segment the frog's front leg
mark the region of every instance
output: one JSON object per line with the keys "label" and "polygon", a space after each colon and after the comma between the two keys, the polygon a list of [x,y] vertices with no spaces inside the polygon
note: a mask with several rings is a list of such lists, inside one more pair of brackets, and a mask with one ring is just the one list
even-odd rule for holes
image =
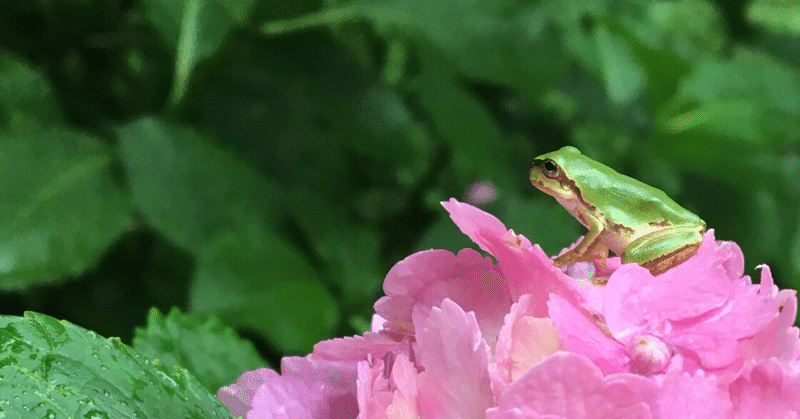
{"label": "frog's front leg", "polygon": [[605,259],[608,254],[608,248],[600,239],[604,226],[600,219],[583,214],[583,218],[589,226],[589,230],[580,242],[573,248],[561,255],[553,259],[555,266],[561,266],[570,265],[577,262],[591,262],[597,259]]}
{"label": "frog's front leg", "polygon": [[649,270],[653,275],[657,275],[685,261],[694,255],[702,243],[705,224],[699,225],[680,225],[671,227],[667,229],[655,231],[639,238],[634,241],[626,248],[621,257],[623,263],[634,262]]}

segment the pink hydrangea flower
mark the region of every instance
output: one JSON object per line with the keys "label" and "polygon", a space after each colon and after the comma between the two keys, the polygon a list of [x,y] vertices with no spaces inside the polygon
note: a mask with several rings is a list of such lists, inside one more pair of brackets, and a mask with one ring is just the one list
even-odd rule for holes
{"label": "pink hydrangea flower", "polygon": [[744,259],[736,243],[715,240],[710,229],[696,255],[685,262],[655,277],[637,264],[621,264],[618,258],[557,268],[539,246],[506,228],[496,217],[454,199],[442,204],[458,227],[491,257],[467,248],[455,254],[441,249],[418,252],[395,264],[384,281],[385,296],[376,302],[373,330],[360,336],[319,342],[307,357],[286,357],[282,363],[282,375],[266,368],[244,373],[236,383],[219,390],[218,397],[237,416],[256,418],[356,418],[361,419],[468,418],[631,418],[654,419],[681,418],[800,418],[800,336],[793,324],[798,310],[795,290],[778,290],[767,267],[762,265],[759,285],[744,274]]}

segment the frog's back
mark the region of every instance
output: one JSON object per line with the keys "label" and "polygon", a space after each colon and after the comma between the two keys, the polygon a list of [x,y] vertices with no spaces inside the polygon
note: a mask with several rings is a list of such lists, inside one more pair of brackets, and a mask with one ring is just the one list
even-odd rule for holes
{"label": "frog's back", "polygon": [[[700,222],[700,218],[679,205],[662,191],[637,180],[619,173],[599,163],[591,161],[597,165],[601,165],[602,168],[586,166],[578,176],[584,188],[581,192],[588,202],[596,202],[601,198],[605,206],[604,211],[606,216],[616,222],[628,225],[639,225],[645,223],[666,223],[671,225],[692,224]],[[612,181],[618,178],[625,181]],[[609,171],[613,172],[613,176],[609,176]]]}

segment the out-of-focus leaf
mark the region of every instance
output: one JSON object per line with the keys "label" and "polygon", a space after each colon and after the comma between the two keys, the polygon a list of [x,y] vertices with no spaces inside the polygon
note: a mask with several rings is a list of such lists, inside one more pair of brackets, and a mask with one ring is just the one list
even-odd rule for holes
{"label": "out-of-focus leaf", "polygon": [[[741,49],[729,60],[710,58],[699,61],[691,73],[682,83],[677,94],[656,121],[665,141],[656,144],[659,154],[676,156],[677,160],[700,171],[722,177],[728,181],[752,182],[750,171],[758,155],[791,145],[800,135],[800,78],[798,72],[761,53]],[[738,167],[733,171],[729,170],[730,166]],[[702,149],[704,153],[695,152]]]}
{"label": "out-of-focus leaf", "polygon": [[755,0],[747,3],[745,13],[748,20],[752,22],[763,26],[774,33],[794,35],[800,35],[800,3],[796,0]]}
{"label": "out-of-focus leaf", "polygon": [[254,5],[256,4],[257,0],[213,0],[221,5],[226,11],[231,20],[235,23],[242,24],[246,21]]}
{"label": "out-of-focus leaf", "polygon": [[291,246],[274,235],[267,232],[250,229],[230,233],[209,244],[200,255],[197,262],[196,276],[190,292],[190,305],[193,311],[200,313],[214,313],[231,326],[255,330],[268,339],[282,351],[298,353],[308,352],[314,343],[330,336],[339,319],[339,308],[327,290],[321,284],[312,268]]}
{"label": "out-of-focus leaf", "polygon": [[720,52],[726,40],[726,28],[718,9],[718,3],[707,0],[678,0],[676,1],[645,1],[647,19],[640,19],[633,22],[627,21],[635,27],[638,37],[652,46],[661,46],[685,58],[692,59],[700,56]]}
{"label": "out-of-focus leaf", "polygon": [[143,0],[147,17],[158,30],[162,38],[168,47],[176,52],[172,91],[170,95],[171,106],[177,105],[186,94],[191,74],[197,63],[213,55],[221,45],[231,25],[222,4],[216,0]]}
{"label": "out-of-focus leaf", "polygon": [[307,238],[320,258],[326,263],[325,271],[338,281],[337,285],[341,286],[342,298],[352,304],[374,299],[380,288],[382,279],[385,274],[378,263],[380,259],[380,242],[373,231],[356,225],[348,220],[340,208],[307,190],[294,190],[290,196],[291,211],[297,218]]}
{"label": "out-of-focus leaf", "polygon": [[230,412],[184,368],[168,367],[157,361],[152,361],[136,350],[125,345],[116,338],[104,339],[93,332],[42,314],[27,312],[24,317],[0,316],[0,394],[4,395],[1,409],[5,417],[82,418],[230,418]]}
{"label": "out-of-focus leaf", "polygon": [[242,372],[252,370],[266,366],[266,362],[261,358],[252,343],[239,337],[233,329],[222,324],[218,318],[213,315],[203,319],[173,308],[166,317],[153,307],[148,314],[148,323],[146,328],[137,328],[133,342],[133,347],[151,359],[157,359],[166,366],[178,365],[190,371],[211,393],[215,393],[221,387],[234,382]]}
{"label": "out-of-focus leaf", "polygon": [[222,6],[223,0],[142,0],[148,19],[156,28],[167,46],[174,50],[185,47],[179,43],[187,42],[193,51],[191,58],[193,59],[192,66],[198,61],[211,56],[220,46],[230,26],[226,18],[225,10]]}
{"label": "out-of-focus leaf", "polygon": [[36,134],[0,135],[0,182],[3,186],[0,193],[0,289],[19,289],[38,283],[61,280],[80,273],[92,265],[113,241],[129,226],[131,215],[131,204],[110,176],[111,155],[108,149],[95,138],[67,130],[52,130]]}
{"label": "out-of-focus leaf", "polygon": [[[464,176],[482,177],[494,183],[502,190],[513,190],[515,174],[511,172],[510,164],[512,155],[509,138],[501,130],[484,105],[457,83],[447,71],[446,67],[435,61],[429,61],[430,66],[413,80],[412,89],[439,132],[452,148],[454,164]],[[476,173],[468,173],[473,169]]]}
{"label": "out-of-focus leaf", "polygon": [[406,34],[418,40],[422,48],[433,46],[444,53],[447,59],[468,77],[508,86],[513,88],[531,100],[566,67],[567,62],[561,49],[556,47],[556,34],[549,28],[546,15],[542,9],[534,4],[523,2],[501,2],[477,0],[391,0],[387,1],[364,1],[349,3],[345,11],[365,16],[387,33],[394,34],[394,28],[399,28]]}
{"label": "out-of-focus leaf", "polygon": [[63,119],[49,82],[41,74],[10,54],[0,51],[0,131],[8,131],[18,133],[35,132],[61,125]]}
{"label": "out-of-focus leaf", "polygon": [[605,80],[607,93],[612,100],[618,104],[625,105],[629,104],[640,95],[645,84],[645,78],[642,70],[634,59],[630,50],[626,44],[604,28],[600,27],[595,32],[601,63],[602,73]]}
{"label": "out-of-focus leaf", "polygon": [[303,49],[288,57],[279,50],[259,45],[250,45],[234,58],[229,68],[202,100],[202,125],[249,156],[262,168],[282,183],[300,187],[311,187],[335,202],[347,202],[353,192],[353,184],[342,180],[354,175],[351,171],[374,166],[380,180],[395,179],[402,173],[411,173],[412,179],[426,168],[430,152],[425,145],[409,141],[413,123],[412,114],[398,93],[382,83],[373,75],[361,68],[340,49],[329,41],[315,36],[298,43]]}
{"label": "out-of-focus leaf", "polygon": [[676,98],[676,106],[684,107],[691,104],[702,104],[717,101],[748,101],[753,103],[753,107],[763,108],[765,112],[774,112],[793,117],[800,117],[800,73],[761,53],[739,48],[731,60],[722,60],[711,58],[698,62],[694,70],[683,83]]}
{"label": "out-of-focus leaf", "polygon": [[199,134],[191,130],[173,126],[152,118],[143,118],[119,129],[120,149],[134,202],[150,224],[172,241],[193,252],[199,252],[209,241],[228,231],[251,226],[268,229],[276,220],[278,207],[282,202],[282,194],[276,184],[237,156],[219,149]]}
{"label": "out-of-focus leaf", "polygon": [[549,256],[556,255],[564,248],[569,246],[586,233],[586,229],[555,200],[545,196],[537,199],[527,199],[514,195],[508,196],[504,200],[506,207],[504,211],[497,215],[505,223],[507,227],[513,229],[515,233],[524,235],[533,243],[539,244]]}
{"label": "out-of-focus leaf", "polygon": [[427,229],[419,241],[412,250],[419,251],[430,249],[445,249],[455,253],[464,248],[473,248],[477,249],[477,247],[467,236],[462,233],[449,217],[444,209],[442,209],[442,215],[431,225]]}

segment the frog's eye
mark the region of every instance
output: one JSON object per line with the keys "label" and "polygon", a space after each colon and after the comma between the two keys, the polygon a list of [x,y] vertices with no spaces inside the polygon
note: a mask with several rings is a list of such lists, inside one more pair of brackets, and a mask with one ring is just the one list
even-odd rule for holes
{"label": "frog's eye", "polygon": [[542,162],[540,166],[543,174],[547,177],[551,179],[557,179],[560,175],[560,169],[558,165],[553,161],[549,159],[547,159]]}

